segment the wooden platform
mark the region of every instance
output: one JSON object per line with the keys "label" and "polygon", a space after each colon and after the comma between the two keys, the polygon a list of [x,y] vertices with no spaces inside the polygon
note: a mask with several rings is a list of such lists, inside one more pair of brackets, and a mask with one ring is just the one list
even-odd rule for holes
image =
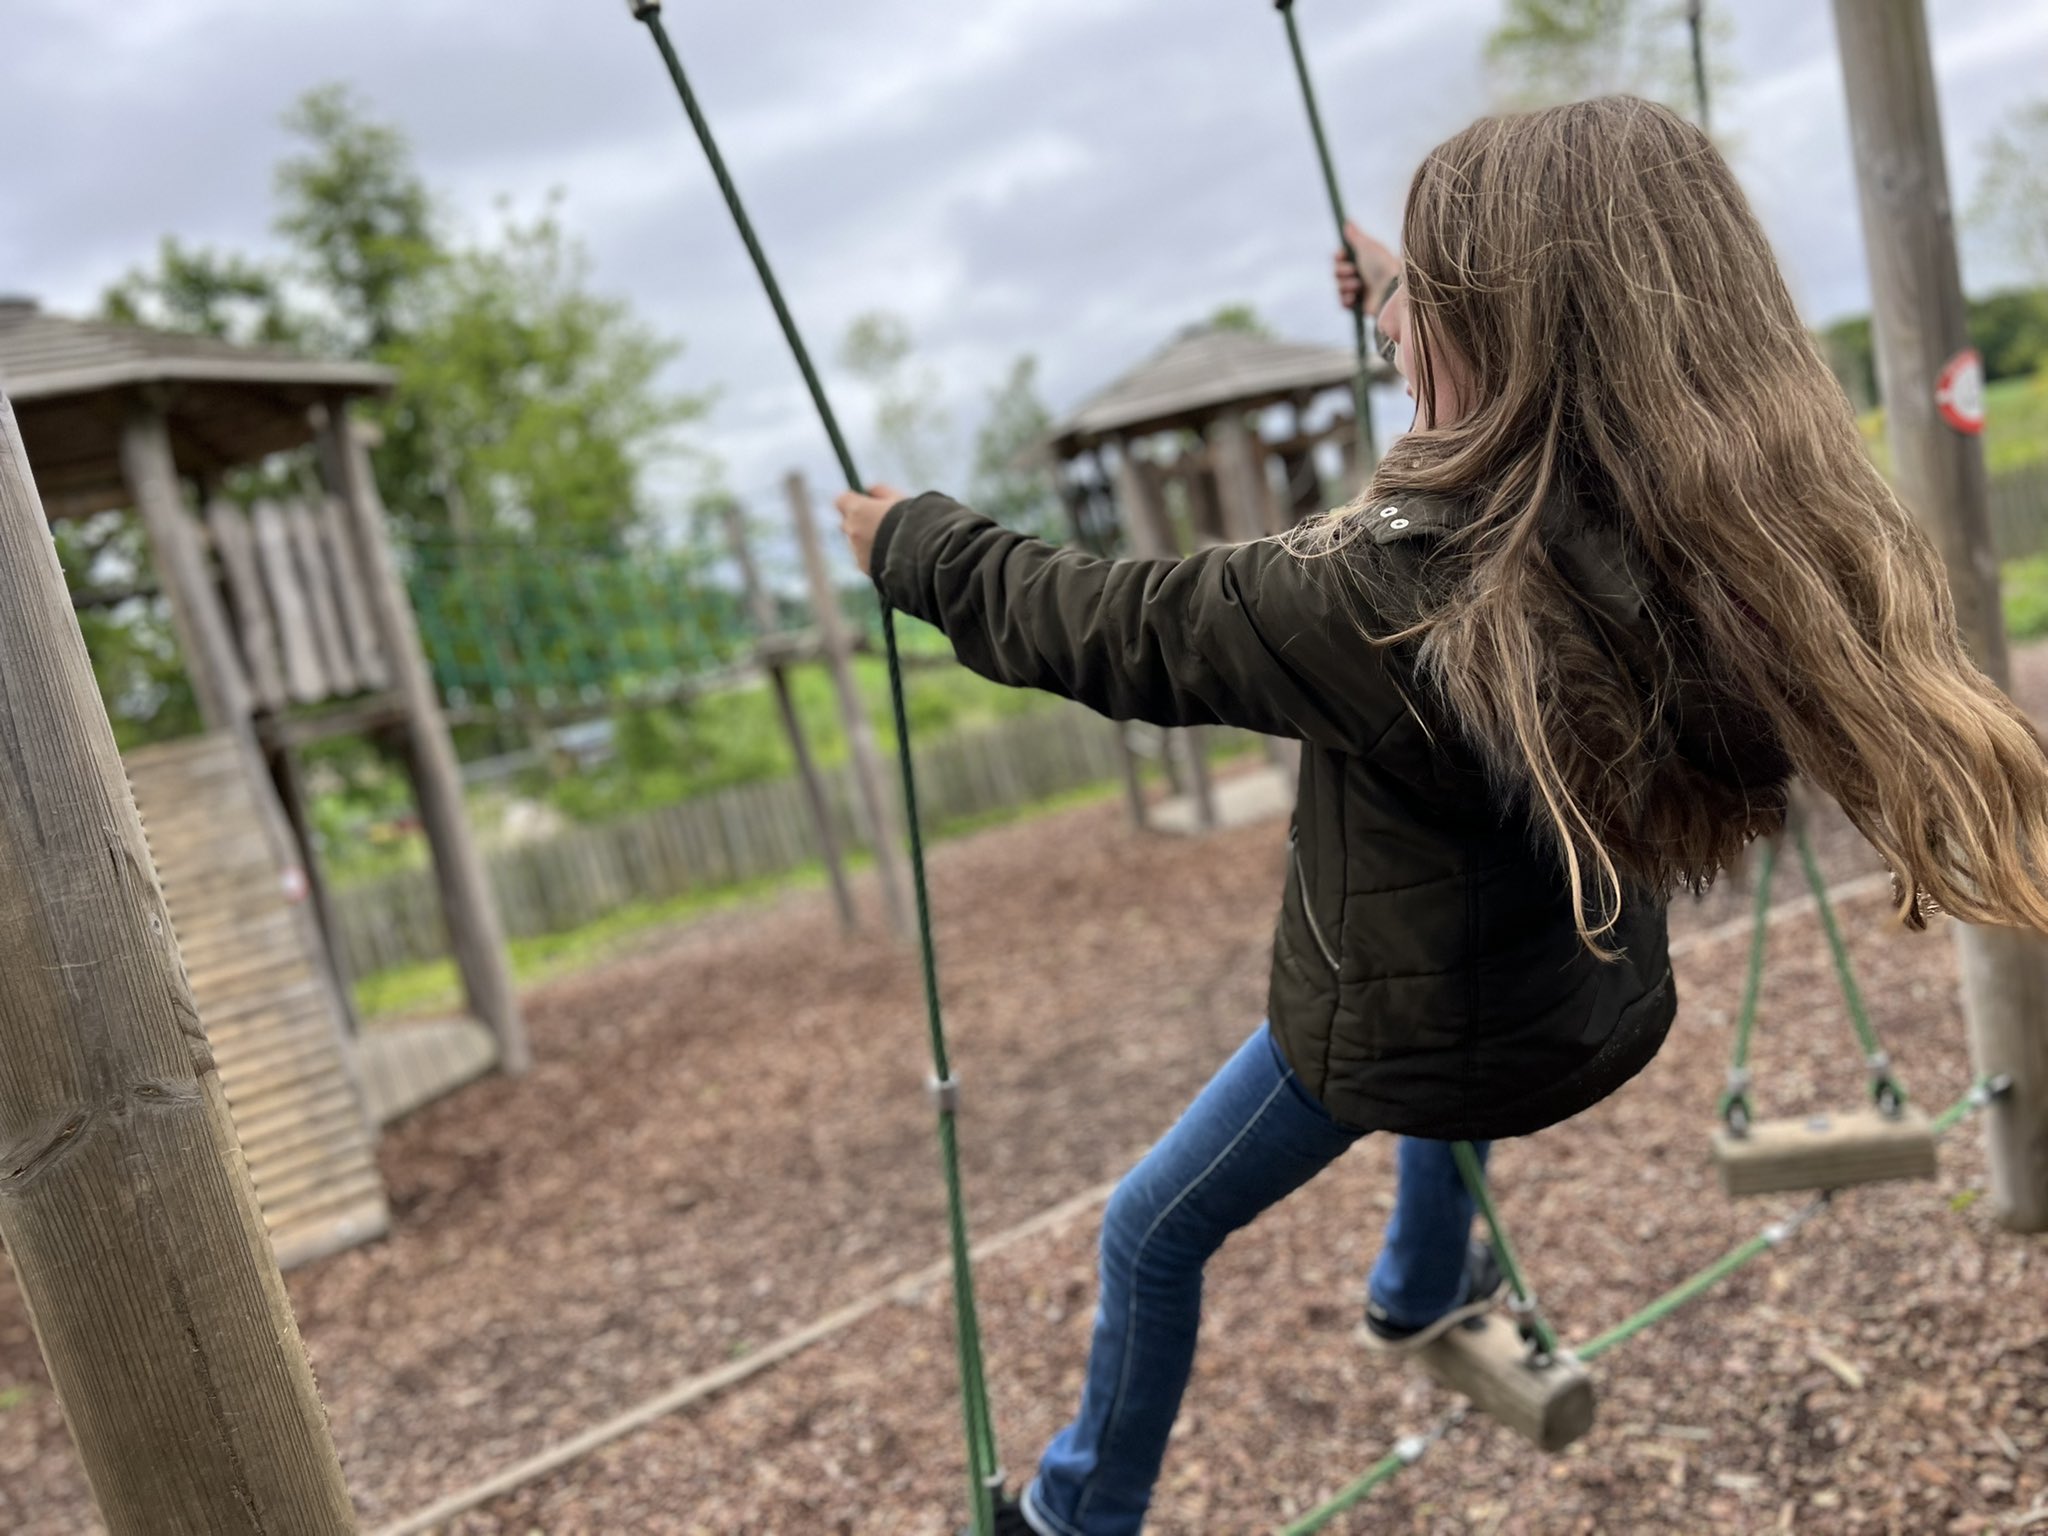
{"label": "wooden platform", "polygon": [[497,1038],[480,1021],[464,1017],[368,1026],[358,1042],[357,1065],[369,1111],[379,1125],[386,1125],[487,1073],[498,1063]]}
{"label": "wooden platform", "polygon": [[266,840],[239,753],[226,737],[201,737],[132,752],[125,762],[184,962],[281,1268],[355,1245],[388,1230],[389,1216],[368,1120],[317,954],[311,949],[285,891],[286,876]]}
{"label": "wooden platform", "polygon": [[[1291,773],[1271,768],[1216,780],[1214,788],[1218,829],[1228,829],[1287,815],[1293,810],[1296,779]],[[1203,833],[1194,797],[1183,795],[1165,801],[1149,810],[1148,825],[1154,830],[1175,835],[1191,836]]]}

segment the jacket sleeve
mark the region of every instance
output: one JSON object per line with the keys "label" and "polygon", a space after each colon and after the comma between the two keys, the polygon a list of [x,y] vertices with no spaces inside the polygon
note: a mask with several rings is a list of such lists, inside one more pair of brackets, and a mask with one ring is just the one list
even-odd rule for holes
{"label": "jacket sleeve", "polygon": [[943,630],[965,666],[1000,683],[1058,693],[1112,718],[1170,726],[1225,725],[1355,751],[1369,748],[1406,707],[1394,652],[1368,638],[1356,587],[1336,565],[1340,557],[1307,560],[1273,543],[1216,547],[1182,560],[1104,560],[1012,532],[934,492],[896,505],[878,532],[871,564],[880,592],[890,604]]}

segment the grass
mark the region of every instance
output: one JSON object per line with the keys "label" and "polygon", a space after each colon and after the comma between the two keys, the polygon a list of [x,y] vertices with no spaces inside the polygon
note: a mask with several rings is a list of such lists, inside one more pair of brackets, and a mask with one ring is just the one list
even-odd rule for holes
{"label": "grass", "polygon": [[[1988,470],[1994,476],[2048,462],[2048,371],[2030,377],[2001,380],[1986,387],[1986,424],[1983,436]],[[1889,446],[1884,434],[1884,413],[1881,407],[1861,417],[1863,435],[1877,464],[1886,474],[1890,473]]]}
{"label": "grass", "polygon": [[2048,637],[2048,553],[2006,562],[2001,570],[2004,616],[2008,637],[2016,643]]}
{"label": "grass", "polygon": [[[527,986],[594,967],[613,959],[651,932],[691,921],[784,891],[822,886],[827,876],[821,863],[811,863],[780,874],[662,900],[631,902],[585,925],[560,932],[513,939],[507,945],[515,982]],[[358,1011],[366,1018],[445,1011],[461,1006],[462,992],[453,960],[444,959],[389,968],[357,979],[354,990]],[[1120,789],[1116,781],[1102,781],[1022,806],[1008,807],[950,820],[930,831],[939,836],[959,836],[1018,820],[1099,802]],[[848,862],[857,870],[872,862],[865,852],[854,852]]]}

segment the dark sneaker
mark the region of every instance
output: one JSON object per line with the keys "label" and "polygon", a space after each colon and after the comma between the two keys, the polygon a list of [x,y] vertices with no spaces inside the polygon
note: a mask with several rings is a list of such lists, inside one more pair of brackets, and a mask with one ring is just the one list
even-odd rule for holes
{"label": "dark sneaker", "polygon": [[[1006,1495],[999,1495],[996,1500],[993,1527],[993,1536],[1038,1536],[1026,1519],[1019,1501]],[[971,1525],[963,1529],[961,1536],[974,1536]]]}
{"label": "dark sneaker", "polygon": [[1406,1327],[1393,1321],[1377,1303],[1367,1299],[1362,1337],[1368,1347],[1385,1352],[1405,1352],[1417,1349],[1441,1336],[1450,1329],[1470,1322],[1490,1310],[1505,1288],[1505,1280],[1489,1243],[1473,1240],[1468,1251],[1465,1301],[1432,1321],[1417,1327]]}

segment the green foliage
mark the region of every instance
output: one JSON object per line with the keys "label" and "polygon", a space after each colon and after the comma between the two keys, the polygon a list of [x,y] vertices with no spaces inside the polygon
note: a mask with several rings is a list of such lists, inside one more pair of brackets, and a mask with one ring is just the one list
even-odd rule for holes
{"label": "green foliage", "polygon": [[305,321],[287,301],[279,272],[261,262],[203,247],[188,247],[171,235],[161,240],[154,269],[137,266],[104,293],[101,311],[113,322],[206,335],[244,345],[294,346],[304,343]]}
{"label": "green foliage", "polygon": [[1971,199],[1968,220],[1973,229],[2029,280],[2048,285],[2048,96],[2014,109],[2004,124],[1983,146],[1980,174]]}
{"label": "green foliage", "polygon": [[[2028,376],[2048,369],[2048,287],[2000,292],[1967,303],[1967,322],[1971,340],[1983,357],[1987,383]],[[1819,333],[1823,352],[1849,396],[1860,410],[1868,410],[1879,397],[1871,319],[1867,314],[1840,319]]]}
{"label": "green foliage", "polygon": [[285,125],[305,146],[278,166],[275,179],[280,206],[275,228],[288,241],[318,296],[319,308],[330,329],[328,345],[355,355],[375,355],[405,331],[408,305],[422,279],[446,257],[435,230],[433,197],[414,167],[410,145],[399,128],[370,120],[365,106],[342,85],[331,84],[307,92],[285,116]]}
{"label": "green foliage", "polygon": [[[1994,477],[2048,462],[2048,371],[2029,378],[2005,380],[1986,388],[1986,424],[1983,436],[1988,470]],[[1885,438],[1885,415],[1881,409],[1865,413],[1860,421],[1865,440],[1881,470],[1890,473],[1889,446]]]}
{"label": "green foliage", "polygon": [[1271,338],[1272,330],[1249,303],[1229,303],[1216,308],[1207,322],[1209,329],[1241,333],[1263,338]]}
{"label": "green foliage", "polygon": [[[1697,108],[1686,5],[1680,0],[1504,0],[1502,19],[1487,39],[1484,55],[1497,97],[1505,107],[1536,107],[1620,92],[1646,96],[1690,112]],[[1717,11],[1708,16],[1705,33],[1710,87],[1717,90],[1730,78],[1716,51],[1728,34],[1727,18]]]}
{"label": "green foliage", "polygon": [[[787,776],[795,767],[768,685],[760,682],[671,704],[621,711],[611,761],[547,785],[527,785],[576,820],[601,821],[737,785]],[[1050,696],[1003,688],[955,666],[913,667],[907,678],[907,708],[913,737],[919,739],[1052,706]],[[829,676],[822,667],[801,667],[790,672],[793,699],[814,754],[826,765],[845,761],[847,749]],[[878,658],[860,657],[854,663],[858,686],[885,749],[894,746],[885,664]],[[919,626],[901,625],[908,652],[930,649],[912,639]]]}
{"label": "green foliage", "polygon": [[881,479],[892,479],[915,491],[937,484],[943,469],[951,418],[939,401],[939,379],[934,371],[913,361],[913,340],[907,323],[899,314],[875,309],[859,316],[851,324],[840,346],[840,364],[871,388],[875,397],[874,435],[881,449]]}
{"label": "green foliage", "polygon": [[976,509],[1006,526],[1044,537],[1059,537],[1060,503],[1048,439],[1055,423],[1036,387],[1037,359],[1027,353],[1016,358],[1004,383],[991,392],[988,413],[977,435],[970,495]]}
{"label": "green foliage", "polygon": [[[446,520],[469,531],[530,531],[608,541],[615,550],[652,520],[642,484],[645,471],[676,452],[676,430],[704,415],[706,401],[662,392],[658,375],[681,349],[640,325],[626,304],[590,292],[588,255],[565,233],[553,204],[524,223],[507,212],[491,240],[448,250],[414,285],[412,321],[379,349],[378,358],[399,370],[399,389],[384,413],[388,441],[379,466],[388,506],[416,530]],[[400,469],[395,486],[383,477],[387,459]]]}
{"label": "green foliage", "polygon": [[2048,555],[2036,555],[2004,563],[2002,571],[2002,593],[2006,629],[2010,639],[2020,642],[2048,637]]}
{"label": "green foliage", "polygon": [[105,513],[90,518],[64,520],[51,530],[68,587],[74,593],[134,593],[115,604],[96,603],[80,608],[78,618],[103,701],[122,749],[196,733],[200,727],[197,702],[179,656],[166,602],[152,591],[154,578],[140,524],[126,513]]}

